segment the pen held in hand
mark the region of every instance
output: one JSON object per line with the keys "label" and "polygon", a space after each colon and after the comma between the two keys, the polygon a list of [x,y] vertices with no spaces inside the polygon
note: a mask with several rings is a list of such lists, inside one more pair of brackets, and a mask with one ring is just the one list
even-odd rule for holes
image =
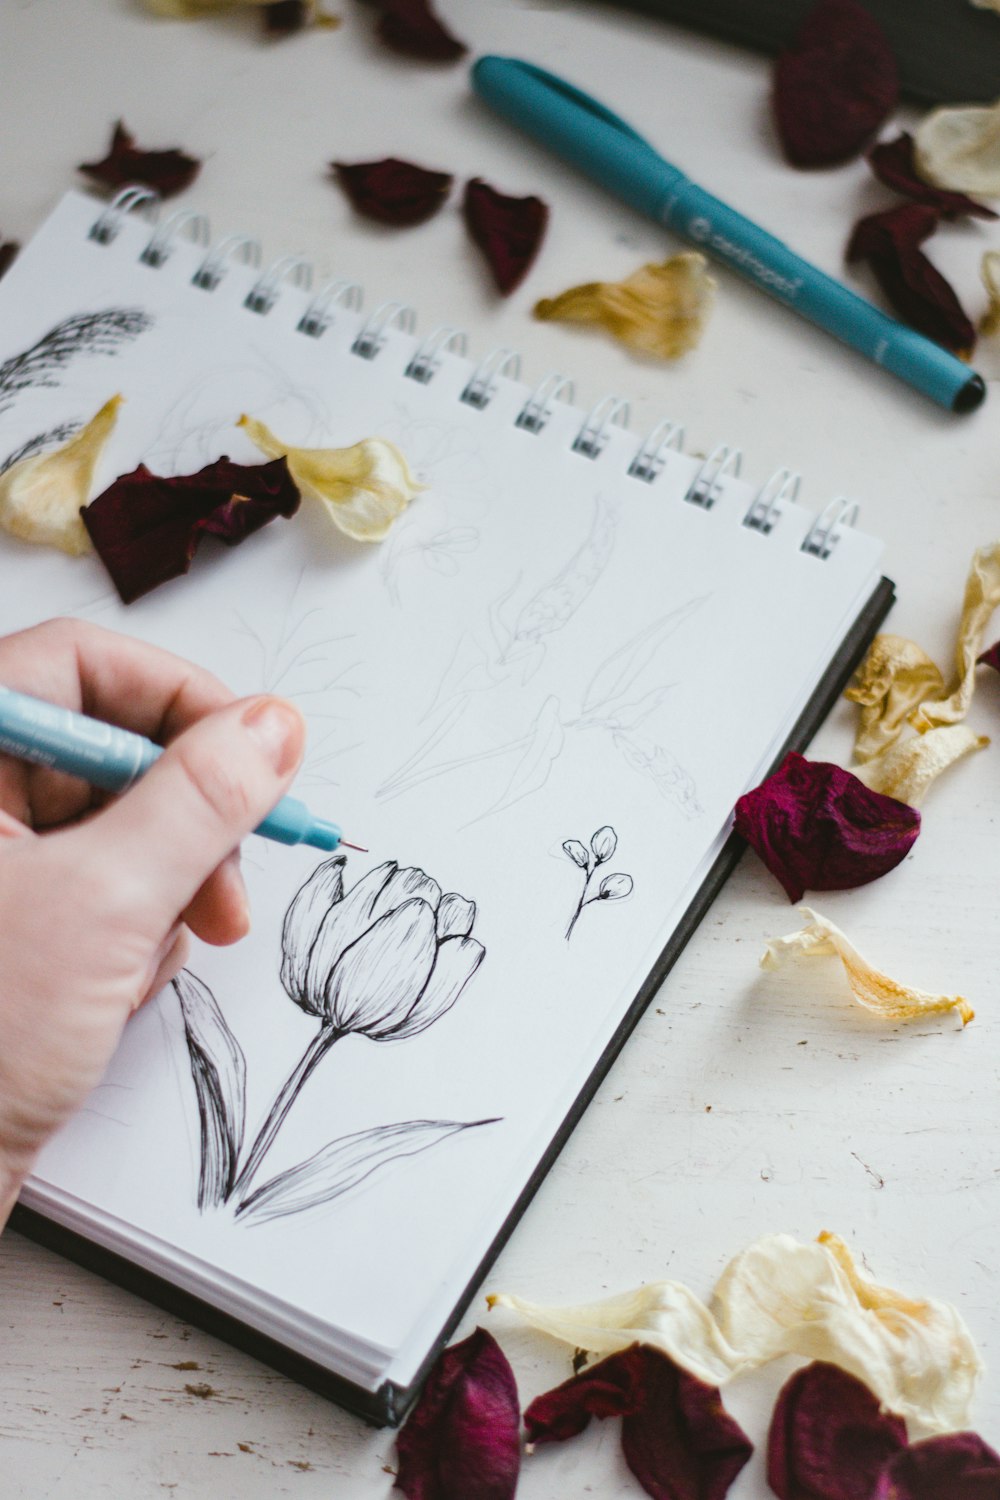
{"label": "pen held in hand", "polygon": [[[44,701],[0,686],[0,753],[77,776],[92,785],[113,792],[123,792],[136,782],[163,753],[163,747],[140,735]],[[302,801],[286,795],[253,831],[271,840],[289,845],[303,843],[330,853],[341,846],[364,852],[368,851],[343,839],[339,826],[315,816]]]}
{"label": "pen held in hand", "polygon": [[688,179],[683,172],[662,158],[633,128],[589,95],[547,71],[517,59],[484,55],[472,67],[472,86],[496,111],[640,211],[646,213],[811,322],[819,326],[944,407],[959,413],[972,411],[982,403],[987,391],[983,379],[949,351],[890,317],[792,251],[786,245]]}

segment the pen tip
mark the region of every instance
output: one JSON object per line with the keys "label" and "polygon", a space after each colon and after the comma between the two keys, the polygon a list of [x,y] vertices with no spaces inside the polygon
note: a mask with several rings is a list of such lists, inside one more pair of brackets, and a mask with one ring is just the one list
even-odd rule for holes
{"label": "pen tip", "polygon": [[341,846],[360,852],[371,852],[364,846],[360,846],[341,838],[340,843]]}

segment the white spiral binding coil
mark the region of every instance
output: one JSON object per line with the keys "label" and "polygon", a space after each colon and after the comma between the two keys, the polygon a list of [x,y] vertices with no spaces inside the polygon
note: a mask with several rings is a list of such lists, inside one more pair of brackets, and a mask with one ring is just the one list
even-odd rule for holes
{"label": "white spiral binding coil", "polygon": [[297,330],[312,337],[320,337],[335,320],[330,309],[340,303],[349,311],[360,311],[363,303],[363,288],[359,283],[345,279],[336,279],[326,282],[312,298],[297,325]]}
{"label": "white spiral binding coil", "polygon": [[[182,209],[157,224],[161,199],[155,191],[138,184],[120,190],[92,223],[87,237],[101,245],[113,243],[127,214],[140,209],[157,226],[137,258],[150,268],[162,269],[182,231],[194,245],[209,246],[209,220],[202,214]],[[786,468],[778,468],[760,487],[742,517],[742,525],[766,535],[779,523],[786,510],[796,505],[802,476]],[[319,338],[335,323],[334,307],[358,315],[363,303],[363,289],[357,281],[330,279],[313,295],[295,326],[298,333]],[[675,455],[683,455],[684,429],[666,418],[654,426],[635,451],[625,473],[652,486]],[[596,460],[606,448],[613,427],[628,430],[629,402],[611,393],[597,401],[583,419],[570,446],[573,452]],[[509,347],[496,347],[476,365],[458,397],[464,404],[483,411],[496,395],[500,379],[520,380],[520,354]],[[710,510],[723,491],[727,478],[738,478],[743,453],[729,444],[720,444],[700,463],[682,498]],[[257,278],[242,304],[262,316],[271,312],[286,278],[305,293],[312,289],[312,266],[302,256],[282,256]],[[201,289],[215,291],[233,258],[257,270],[262,262],[260,242],[245,233],[232,233],[210,248],[190,280]],[[552,370],[537,383],[517,412],[513,425],[536,436],[547,426],[557,401],[573,409],[574,382]],[[432,381],[446,352],[467,358],[467,335],[458,328],[443,324],[424,337],[401,370],[403,375],[423,386]],[[822,561],[830,557],[843,531],[856,523],[859,503],[838,495],[815,517],[799,547],[801,551]],[[350,351],[368,360],[376,358],[393,326],[412,336],[417,316],[411,305],[386,300],[375,309],[350,344]]]}
{"label": "white spiral binding coil", "polygon": [[516,381],[520,376],[520,354],[504,345],[493,349],[478,365],[460,395],[460,401],[479,410],[485,409],[495,393],[497,379],[504,376]]}
{"label": "white spiral binding coil", "polygon": [[179,210],[171,215],[158,226],[139,257],[143,263],[154,268],[160,268],[170,255],[174,241],[183,229],[188,229],[188,236],[195,244],[207,248],[210,240],[209,221],[205,215],[191,210]]}
{"label": "white spiral binding coil", "polygon": [[416,313],[412,307],[397,301],[386,301],[375,309],[351,345],[351,352],[367,360],[373,359],[384,345],[388,329],[396,324],[404,333],[412,333],[415,327]]}
{"label": "white spiral binding coil", "polygon": [[403,375],[422,384],[429,383],[440,364],[440,355],[450,350],[460,356],[466,356],[468,340],[465,332],[450,325],[440,325],[425,337],[404,369]]}
{"label": "white spiral binding coil", "polygon": [[88,237],[103,245],[110,244],[119,232],[123,218],[135,208],[145,207],[151,221],[155,223],[158,217],[161,200],[159,195],[155,190],[136,184],[124,188],[116,195],[93,223]]}
{"label": "white spiral binding coil", "polygon": [[312,264],[300,256],[285,256],[275,261],[255,283],[244,300],[244,307],[261,315],[269,312],[277,299],[281,282],[289,276],[294,284],[306,292],[312,289]]}
{"label": "white spiral binding coil", "polygon": [[553,403],[561,399],[566,405],[572,405],[574,398],[574,385],[572,381],[558,372],[553,371],[544,376],[535,387],[515,419],[515,426],[536,435],[544,429],[552,414]]}

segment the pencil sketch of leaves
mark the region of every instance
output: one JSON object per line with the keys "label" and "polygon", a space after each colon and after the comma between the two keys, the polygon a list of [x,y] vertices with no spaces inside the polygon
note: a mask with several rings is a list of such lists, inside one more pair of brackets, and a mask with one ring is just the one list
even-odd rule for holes
{"label": "pencil sketch of leaves", "polygon": [[69,421],[38,434],[24,442],[0,463],[0,474],[5,473],[15,465],[25,459],[43,451],[50,447],[67,441],[79,431],[83,424],[78,421]]}
{"label": "pencil sketch of leaves", "polygon": [[58,386],[57,374],[79,355],[114,355],[123,344],[149,329],[153,324],[153,317],[140,309],[110,309],[100,312],[77,315],[64,320],[29,348],[5,361],[0,367],[0,412],[9,409],[20,392],[29,388]]}
{"label": "pencil sketch of leaves", "polygon": [[595,716],[581,719],[575,727],[585,728],[598,727],[620,732],[634,730],[656,711],[673,689],[674,684],[670,683],[653,688],[634,701],[606,707]]}
{"label": "pencil sketch of leaves", "polygon": [[458,558],[475,551],[479,544],[479,531],[470,527],[451,527],[434,533],[423,545],[422,551],[425,565],[442,576],[452,577],[459,571]]}
{"label": "pencil sketch of leaves", "polygon": [[198,1193],[198,1208],[214,1207],[223,1202],[233,1188],[244,1129],[246,1064],[242,1050],[229,1028],[210,989],[188,970],[183,970],[171,981],[180,1004],[200,1120],[201,1160]]}
{"label": "pencil sketch of leaves", "polygon": [[236,1217],[248,1223],[260,1223],[320,1206],[352,1190],[378,1170],[402,1158],[414,1156],[432,1148],[451,1136],[498,1122],[495,1118],[474,1121],[418,1120],[377,1127],[339,1138],[297,1166],[281,1173],[247,1196],[236,1209]]}
{"label": "pencil sketch of leaves", "polygon": [[697,788],[691,776],[669,751],[651,741],[615,731],[612,741],[632,768],[649,778],[664,797],[678,805],[686,817],[699,816],[703,810],[698,801]]}
{"label": "pencil sketch of leaves", "polygon": [[627,694],[645,668],[653,661],[661,647],[672,634],[704,605],[707,595],[691,600],[668,613],[634,636],[610,656],[599,666],[585,692],[582,706],[584,714],[592,714],[609,704],[617,702]]}
{"label": "pencil sketch of leaves", "polygon": [[481,817],[504,810],[523,798],[541,789],[547,781],[554,762],[561,753],[566,738],[561,718],[559,700],[550,695],[544,702],[527,737],[524,752],[510,780],[498,799],[483,813]]}

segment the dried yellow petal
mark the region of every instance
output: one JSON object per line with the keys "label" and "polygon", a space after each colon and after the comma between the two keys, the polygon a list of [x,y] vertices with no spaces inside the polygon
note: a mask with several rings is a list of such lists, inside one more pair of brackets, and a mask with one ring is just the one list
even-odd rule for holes
{"label": "dried yellow petal", "polygon": [[358,541],[379,541],[387,535],[392,524],[416,494],[427,487],[416,481],[402,452],[390,441],[377,437],[363,440],[348,448],[297,448],[282,443],[264,423],[244,415],[239,422],[255,444],[271,458],[286,457],[291,476],[303,495],[321,501],[339,529]]}
{"label": "dried yellow petal", "polygon": [[859,1274],[844,1242],[825,1231],[815,1243],[803,1244],[784,1234],[763,1237],[733,1259],[722,1273],[707,1306],[680,1282],[661,1281],[594,1303],[568,1307],[543,1307],[507,1293],[489,1297],[488,1303],[513,1309],[529,1324],[573,1346],[603,1355],[639,1342],[655,1346],[696,1377],[718,1386],[740,1373],[787,1354],[834,1363],[864,1381],[886,1407],[928,1431],[947,1431],[968,1425],[972,1398],[984,1368],[968,1330],[956,1308],[944,1302],[911,1298],[867,1280]]}
{"label": "dried yellow petal", "polygon": [[990,250],[983,253],[981,261],[981,277],[989,297],[989,305],[979,324],[979,332],[985,336],[992,336],[1000,333],[1000,250]]}
{"label": "dried yellow petal", "polygon": [[84,428],[65,444],[47,453],[37,453],[21,459],[0,476],[0,527],[23,540],[55,547],[72,555],[83,555],[91,550],[90,541],[79,514],[88,501],[98,460],[117,419],[117,412],[123,398],[118,394],[107,402]]}
{"label": "dried yellow petal", "polygon": [[981,649],[984,631],[1000,599],[1000,542],[978,549],[974,555],[966,585],[956,648],[957,676],[948,696],[943,699],[931,698],[922,702],[910,717],[911,724],[921,733],[936,725],[959,722],[965,716],[974,691],[976,662]]}
{"label": "dried yellow petal", "polygon": [[941,726],[891,746],[866,764],[855,769],[853,774],[872,790],[913,806],[917,806],[934,780],[955,761],[974,750],[984,748],[989,744],[989,737],[978,735],[964,724]]}
{"label": "dried yellow petal", "polygon": [[784,937],[770,939],[760,960],[761,968],[775,970],[791,955],[820,956],[834,954],[840,958],[854,997],[863,1006],[886,1020],[906,1020],[922,1018],[929,1014],[957,1010],[964,1025],[973,1019],[975,1012],[961,995],[933,994],[895,981],[871,966],[859,953],[836,925],[813,910],[803,906],[798,909],[807,920],[801,929]]}
{"label": "dried yellow petal", "polygon": [[1000,101],[992,106],[945,107],[933,111],[919,124],[914,133],[914,161],[920,175],[927,181],[941,188],[963,191],[974,196],[1000,196]]}
{"label": "dried yellow petal", "polygon": [[598,324],[627,345],[642,352],[673,359],[697,345],[710,309],[716,283],[708,274],[706,258],[697,252],[682,252],[659,264],[648,263],[621,282],[595,282],[571,288],[554,298],[540,300],[532,310],[538,319]]}
{"label": "dried yellow petal", "polygon": [[880,754],[896,740],[909,713],[926,698],[943,693],[944,679],[938,667],[915,642],[895,634],[878,634],[845,692],[845,697],[862,706],[854,749],[855,760],[865,762]]}

